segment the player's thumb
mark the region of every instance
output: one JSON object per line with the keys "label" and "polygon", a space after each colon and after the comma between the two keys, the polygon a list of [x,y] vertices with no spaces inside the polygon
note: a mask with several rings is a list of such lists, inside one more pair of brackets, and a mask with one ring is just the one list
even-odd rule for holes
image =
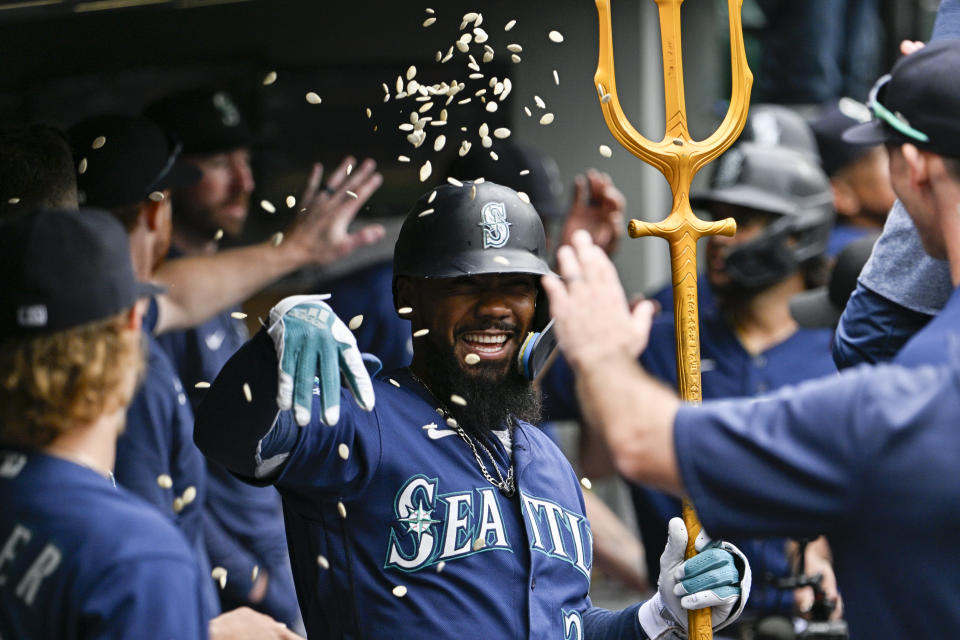
{"label": "player's thumb", "polygon": [[661,573],[666,570],[677,565],[683,561],[688,538],[688,534],[682,519],[678,517],[673,517],[668,524],[668,539],[660,560]]}

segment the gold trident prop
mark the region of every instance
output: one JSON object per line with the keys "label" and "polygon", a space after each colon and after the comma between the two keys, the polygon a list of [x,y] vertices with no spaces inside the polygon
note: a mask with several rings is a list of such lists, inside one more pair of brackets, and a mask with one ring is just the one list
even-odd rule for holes
{"label": "gold trident prop", "polygon": [[[699,403],[701,399],[701,383],[696,261],[696,243],[701,237],[709,235],[733,235],[737,229],[732,218],[712,223],[696,218],[688,201],[691,182],[698,171],[729,148],[742,131],[746,120],[753,77],[747,65],[741,22],[741,0],[728,0],[732,73],[732,89],[729,109],[718,129],[704,141],[692,141],[687,126],[681,48],[681,0],[655,0],[658,5],[662,48],[666,114],[665,136],[658,144],[646,139],[629,123],[620,106],[616,88],[609,0],[596,0],[600,27],[599,58],[595,81],[605,121],[616,139],[631,153],[659,170],[670,184],[673,196],[672,211],[666,219],[656,225],[632,219],[629,224],[630,237],[657,236],[670,242],[677,350],[678,387],[683,400]],[[710,640],[712,636],[711,615],[708,608],[689,612],[689,637],[696,640]],[[684,499],[682,516],[688,531],[687,558],[695,554],[694,541],[702,529],[692,505]]]}

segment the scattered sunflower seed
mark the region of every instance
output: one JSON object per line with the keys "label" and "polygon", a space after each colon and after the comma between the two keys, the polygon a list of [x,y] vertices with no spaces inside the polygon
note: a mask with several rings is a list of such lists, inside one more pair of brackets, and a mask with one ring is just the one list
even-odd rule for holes
{"label": "scattered sunflower seed", "polygon": [[349,459],[349,447],[344,443],[340,443],[338,446],[338,454],[341,459],[345,461]]}
{"label": "scattered sunflower seed", "polygon": [[524,202],[524,203],[529,204],[530,200],[529,195],[522,191],[518,191],[517,194],[518,198]]}
{"label": "scattered sunflower seed", "polygon": [[481,143],[484,148],[489,148],[492,146],[493,140],[490,136],[486,136],[482,139]]}
{"label": "scattered sunflower seed", "polygon": [[277,75],[276,71],[269,71],[264,77],[262,81],[263,86],[268,86],[274,83],[277,79]]}
{"label": "scattered sunflower seed", "polygon": [[553,71],[553,75],[555,83],[558,87],[560,83],[558,72],[555,68]]}
{"label": "scattered sunflower seed", "polygon": [[285,203],[288,208],[294,208],[296,205],[296,201],[297,203],[296,197],[292,195],[288,195],[285,200]]}
{"label": "scattered sunflower seed", "polygon": [[448,177],[447,182],[452,185],[457,187],[461,187],[463,186],[463,182],[457,179],[452,177]]}
{"label": "scattered sunflower seed", "polygon": [[[432,191],[427,201],[428,204],[433,202],[436,197],[437,193],[436,189],[435,191]],[[407,308],[409,307],[404,307]]]}
{"label": "scattered sunflower seed", "polygon": [[446,139],[444,135],[440,135],[435,139],[434,146],[434,150],[438,152],[443,149],[444,145],[445,145]]}
{"label": "scattered sunflower seed", "polygon": [[589,478],[585,477],[582,477],[580,481],[581,484],[583,488],[587,490],[591,490],[592,488],[592,483]]}
{"label": "scattered sunflower seed", "polygon": [[87,158],[85,157],[80,160],[78,167],[78,174],[82,175],[86,172],[88,164]]}
{"label": "scattered sunflower seed", "polygon": [[431,208],[429,208],[422,211],[419,215],[418,213],[418,217],[424,217],[433,213],[435,209]]}
{"label": "scattered sunflower seed", "polygon": [[400,598],[404,597],[407,593],[407,587],[403,585],[398,585],[393,588],[392,592],[395,597]]}
{"label": "scattered sunflower seed", "polygon": [[390,378],[388,380],[389,383],[397,388],[400,388],[400,384],[395,379],[391,378]]}
{"label": "scattered sunflower seed", "polygon": [[413,337],[421,337],[426,335],[429,333],[429,329],[425,328],[418,330],[413,333]]}
{"label": "scattered sunflower seed", "polygon": [[505,26],[503,30],[508,32],[516,25],[517,21],[515,19],[511,19]]}
{"label": "scattered sunflower seed", "polygon": [[510,264],[510,260],[503,256],[497,256],[493,258],[494,263],[495,262],[501,264],[505,266],[509,266]]}
{"label": "scattered sunflower seed", "polygon": [[252,402],[252,392],[249,384],[244,382],[242,388],[245,398],[248,403]]}
{"label": "scattered sunflower seed", "polygon": [[352,198],[357,199],[359,198],[358,194],[350,190],[346,190],[345,192],[348,196]]}
{"label": "scattered sunflower seed", "polygon": [[610,147],[602,143],[599,147],[599,151],[602,156],[608,158],[612,157],[612,151]]}
{"label": "scattered sunflower seed", "polygon": [[347,176],[351,175],[352,172],[354,167],[352,163],[350,164],[348,164],[346,168],[346,174]]}
{"label": "scattered sunflower seed", "polygon": [[342,501],[338,501],[337,505],[338,511],[342,519],[345,519],[347,516],[347,511],[345,506],[343,502]]}
{"label": "scattered sunflower seed", "polygon": [[466,406],[467,402],[462,396],[453,393],[450,397],[450,401],[458,405],[462,406]]}
{"label": "scattered sunflower seed", "polygon": [[498,161],[499,157],[497,153],[495,151],[491,150],[489,153],[490,157],[495,161]]}
{"label": "scattered sunflower seed", "polygon": [[474,80],[482,79],[485,76],[481,73],[472,73],[468,75],[469,79]]}
{"label": "scattered sunflower seed", "polygon": [[242,312],[233,312],[230,314],[232,318],[240,320],[247,318],[247,314]]}
{"label": "scattered sunflower seed", "polygon": [[106,141],[105,136],[98,136],[93,140],[91,145],[92,149],[99,149],[105,145]]}
{"label": "scattered sunflower seed", "polygon": [[525,106],[523,107],[524,111],[528,117],[532,117],[532,113],[529,107]]}
{"label": "scattered sunflower seed", "polygon": [[410,66],[409,66],[406,72],[406,79],[408,80],[412,80],[416,75],[417,71],[416,66],[412,65]]}
{"label": "scattered sunflower seed", "polygon": [[218,566],[213,568],[211,572],[211,576],[214,580],[218,581],[221,589],[225,588],[227,577],[227,569]]}
{"label": "scattered sunflower seed", "polygon": [[494,130],[493,134],[495,138],[501,139],[505,139],[511,136],[511,132],[509,128],[501,127]]}
{"label": "scattered sunflower seed", "polygon": [[477,551],[485,547],[485,542],[483,538],[477,538],[474,542],[472,546],[474,551]]}
{"label": "scattered sunflower seed", "polygon": [[414,129],[414,125],[409,123],[400,123],[402,124],[398,125],[398,129],[402,131],[413,131]]}
{"label": "scattered sunflower seed", "polygon": [[397,309],[397,313],[400,315],[407,315],[413,312],[413,311],[412,307],[407,306],[405,307],[401,307]]}
{"label": "scattered sunflower seed", "polygon": [[488,35],[485,30],[479,27],[475,27],[473,31],[474,35],[474,42],[481,44],[488,40]]}
{"label": "scattered sunflower seed", "polygon": [[487,112],[496,112],[498,108],[498,103],[492,101],[487,103],[485,108]]}
{"label": "scattered sunflower seed", "polygon": [[472,145],[469,141],[465,140],[461,142],[461,145],[458,151],[459,156],[462,157],[466,155],[469,151]]}
{"label": "scattered sunflower seed", "polygon": [[425,20],[422,24],[423,27],[428,27],[435,23],[436,22],[436,18],[434,17],[430,17]]}
{"label": "scattered sunflower seed", "polygon": [[530,172],[530,170],[528,169],[524,169],[519,172],[519,175],[524,176],[529,174]]}
{"label": "scattered sunflower seed", "polygon": [[197,495],[197,491],[196,487],[191,485],[186,488],[182,496],[183,501],[184,505],[189,505],[195,500]]}
{"label": "scattered sunflower seed", "polygon": [[474,200],[476,196],[477,190],[475,185],[471,185],[470,200]]}
{"label": "scattered sunflower seed", "polygon": [[261,200],[260,205],[264,210],[271,214],[276,212],[276,208],[270,201],[263,199],[265,200]]}
{"label": "scattered sunflower seed", "polygon": [[463,53],[465,53],[469,51],[469,47],[467,43],[462,40],[457,40],[456,45],[457,49]]}
{"label": "scattered sunflower seed", "polygon": [[214,241],[218,241],[221,240],[224,234],[223,229],[218,229],[216,233],[214,235]]}
{"label": "scattered sunflower seed", "polygon": [[425,12],[432,15],[432,14],[436,14],[435,13],[434,9],[428,7],[428,8],[425,9]]}
{"label": "scattered sunflower seed", "polygon": [[435,61],[437,62],[441,62],[443,55],[442,51],[438,50],[435,54]]}
{"label": "scattered sunflower seed", "polygon": [[517,54],[511,54],[511,61],[516,64],[521,62],[521,57]]}
{"label": "scattered sunflower seed", "polygon": [[282,242],[284,238],[283,232],[276,232],[271,238],[270,242],[273,247],[278,247]]}
{"label": "scattered sunflower seed", "polygon": [[167,474],[160,474],[157,478],[157,484],[160,488],[165,489],[169,489],[173,487],[173,482],[171,476]]}
{"label": "scattered sunflower seed", "polygon": [[159,191],[154,191],[149,194],[148,198],[154,202],[159,202],[163,201],[165,197],[163,193]]}
{"label": "scattered sunflower seed", "polygon": [[465,363],[469,365],[473,365],[477,364],[480,360],[480,358],[477,354],[473,353],[468,353],[464,358]]}
{"label": "scattered sunflower seed", "polygon": [[326,557],[322,555],[318,555],[317,560],[318,565],[324,570],[329,570],[330,564]]}
{"label": "scattered sunflower seed", "polygon": [[194,387],[198,389],[206,389],[210,387],[210,383],[205,381],[200,381],[195,383]]}
{"label": "scattered sunflower seed", "polygon": [[398,159],[399,162],[408,163],[410,162],[410,158],[408,156],[404,155],[399,155],[397,159]]}
{"label": "scattered sunflower seed", "polygon": [[555,30],[549,32],[548,36],[551,41],[555,43],[563,43],[564,39],[563,35],[559,32]]}
{"label": "scattered sunflower seed", "polygon": [[456,428],[458,424],[455,418],[451,417],[448,417],[445,422],[448,426]]}
{"label": "scattered sunflower seed", "polygon": [[363,321],[364,317],[361,313],[351,318],[348,324],[348,328],[351,330],[355,330],[359,328]]}
{"label": "scattered sunflower seed", "polygon": [[554,120],[554,114],[550,112],[546,113],[540,118],[539,123],[542,125],[547,125],[551,124]]}
{"label": "scattered sunflower seed", "polygon": [[256,582],[257,578],[259,574],[259,566],[255,564],[251,572],[251,582]]}
{"label": "scattered sunflower seed", "polygon": [[459,102],[457,103],[462,105],[471,102],[471,98],[467,97],[469,98],[462,99],[458,101]]}
{"label": "scattered sunflower seed", "polygon": [[482,57],[482,62],[484,63],[488,63],[493,60],[494,57],[494,53],[490,51],[485,51]]}
{"label": "scattered sunflower seed", "polygon": [[438,573],[442,572],[446,565],[445,561],[441,561],[437,564],[436,568],[436,572]]}
{"label": "scattered sunflower seed", "polygon": [[513,53],[521,53],[522,51],[522,46],[518,44],[514,43],[507,45],[508,52],[509,51]]}
{"label": "scattered sunflower seed", "polygon": [[419,180],[422,182],[426,181],[430,176],[432,172],[432,167],[431,163],[428,159],[422,166],[419,171]]}
{"label": "scattered sunflower seed", "polygon": [[541,109],[545,109],[546,105],[544,101],[538,95],[534,95],[534,101],[537,107]]}
{"label": "scattered sunflower seed", "polygon": [[184,506],[183,500],[180,496],[174,499],[172,506],[173,512],[179,514],[183,510]]}
{"label": "scattered sunflower seed", "polygon": [[311,104],[316,105],[320,104],[322,101],[321,97],[317,93],[310,91],[305,96],[306,101]]}

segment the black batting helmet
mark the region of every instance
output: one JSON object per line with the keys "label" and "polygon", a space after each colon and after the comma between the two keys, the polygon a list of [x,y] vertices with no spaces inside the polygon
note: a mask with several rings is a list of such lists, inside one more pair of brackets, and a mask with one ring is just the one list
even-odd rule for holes
{"label": "black batting helmet", "polygon": [[[440,186],[420,198],[409,212],[401,228],[394,252],[394,297],[396,301],[396,279],[400,276],[430,279],[506,273],[526,273],[540,276],[552,272],[547,264],[546,239],[540,216],[524,195],[504,186],[489,182],[463,182],[462,186],[450,184]],[[542,293],[538,297],[538,309],[545,309]],[[535,321],[536,328],[543,325]]]}
{"label": "black batting helmet", "polygon": [[764,288],[782,280],[810,260],[824,254],[834,222],[833,196],[830,184],[822,169],[807,155],[790,149],[761,146],[745,142],[734,147],[721,157],[710,190],[691,197],[691,205],[709,209],[718,204],[725,204],[752,209],[775,215],[777,219],[758,236],[732,249],[726,256],[726,273],[737,285],[755,289]]}

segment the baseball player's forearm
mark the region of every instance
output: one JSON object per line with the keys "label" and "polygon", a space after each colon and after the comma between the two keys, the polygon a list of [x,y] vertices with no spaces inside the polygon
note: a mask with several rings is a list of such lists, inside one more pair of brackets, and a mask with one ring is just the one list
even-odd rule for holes
{"label": "baseball player's forearm", "polygon": [[[271,429],[277,416],[276,390],[278,385],[277,358],[272,341],[265,331],[260,331],[239,349],[223,367],[197,411],[193,439],[204,454],[222,464],[235,473],[248,478],[255,478],[258,448],[261,440]],[[245,388],[250,390],[249,402]]]}
{"label": "baseball player's forearm", "polygon": [[644,631],[639,622],[638,611],[642,602],[619,611],[612,611],[596,607],[591,607],[582,612],[583,630],[583,640],[648,640],[649,636]]}
{"label": "baseball player's forearm", "polygon": [[673,445],[673,421],[680,403],[675,393],[651,377],[628,354],[611,360],[575,368],[577,396],[588,424],[603,434],[617,468],[627,479],[680,495],[683,489]]}
{"label": "baseball player's forearm", "polygon": [[308,258],[293,244],[283,243],[275,248],[270,242],[223,251],[214,255],[192,256],[167,261],[154,273],[154,279],[168,287],[166,294],[158,296],[159,316],[155,333],[160,334],[168,331],[196,326],[221,311],[248,298],[275,280],[307,264]]}

